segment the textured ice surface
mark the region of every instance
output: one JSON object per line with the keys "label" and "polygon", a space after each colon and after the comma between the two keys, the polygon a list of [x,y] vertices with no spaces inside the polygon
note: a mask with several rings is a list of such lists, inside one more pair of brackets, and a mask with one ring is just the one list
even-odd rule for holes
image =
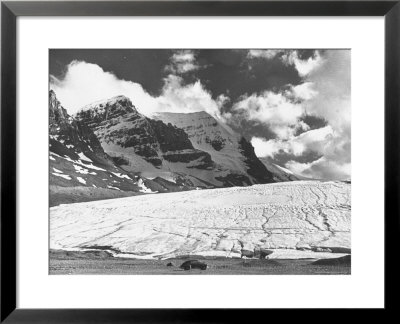
{"label": "textured ice surface", "polygon": [[241,187],[148,195],[116,199],[64,205],[50,208],[50,247],[57,249],[83,249],[98,248],[107,249],[118,255],[149,258],[158,257],[163,258],[189,254],[196,255],[240,256],[243,249],[252,251],[262,248],[275,250],[269,258],[338,257],[343,250],[350,249],[351,205],[350,184],[339,182],[300,181]]}

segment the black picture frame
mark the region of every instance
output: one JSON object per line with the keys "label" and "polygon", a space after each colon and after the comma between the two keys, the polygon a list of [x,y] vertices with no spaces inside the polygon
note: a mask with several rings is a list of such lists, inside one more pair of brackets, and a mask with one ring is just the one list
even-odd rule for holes
{"label": "black picture frame", "polygon": [[399,198],[400,114],[400,0],[394,1],[229,1],[105,1],[99,2],[53,1],[6,1],[1,3],[1,322],[12,323],[105,323],[116,322],[120,323],[135,322],[235,322],[244,315],[255,319],[259,316],[264,316],[261,310],[207,310],[185,310],[91,309],[16,309],[17,292],[16,271],[16,214],[17,210],[16,157],[17,130],[16,119],[16,43],[17,39],[16,20],[18,16],[384,16],[385,20],[385,310],[395,310],[397,305],[393,296],[399,280],[396,266],[392,268],[392,258],[397,259],[398,252],[396,248],[398,244],[400,207]]}

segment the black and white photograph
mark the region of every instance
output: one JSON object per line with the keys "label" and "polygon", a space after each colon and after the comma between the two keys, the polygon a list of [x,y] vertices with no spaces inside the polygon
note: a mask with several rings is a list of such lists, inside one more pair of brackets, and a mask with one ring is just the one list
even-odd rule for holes
{"label": "black and white photograph", "polygon": [[49,275],[351,275],[351,49],[181,49],[49,49]]}

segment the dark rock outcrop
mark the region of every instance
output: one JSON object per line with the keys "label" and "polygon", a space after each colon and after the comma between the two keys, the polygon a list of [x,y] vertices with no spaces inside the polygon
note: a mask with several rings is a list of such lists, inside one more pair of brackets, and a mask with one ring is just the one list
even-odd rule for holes
{"label": "dark rock outcrop", "polygon": [[222,173],[216,174],[215,178],[222,183],[222,186],[243,186],[261,183],[266,183],[275,182],[270,171],[261,162],[254,153],[254,149],[251,144],[227,126],[209,114],[203,111],[185,114],[181,113],[159,113],[155,115],[155,118],[174,125],[181,128],[187,133],[190,140],[195,148],[209,153],[216,165],[214,169],[218,168]]}
{"label": "dark rock outcrop", "polygon": [[[101,142],[107,145],[113,145],[125,149],[129,148],[133,149],[134,153],[140,156],[157,168],[161,168],[163,161],[174,162],[189,163],[188,167],[192,168],[205,169],[212,167],[213,163],[209,154],[200,150],[196,150],[193,146],[184,130],[170,124],[165,123],[160,120],[150,119],[139,113],[135,107],[129,99],[123,96],[118,96],[102,102],[98,102],[84,107],[76,114],[76,118],[85,125],[91,128]],[[119,158],[119,156],[113,158]]]}
{"label": "dark rock outcrop", "polygon": [[256,179],[260,183],[269,183],[274,182],[272,172],[268,171],[264,164],[259,160],[254,151],[254,147],[243,137],[239,140],[240,147],[242,152],[245,157],[245,162],[248,167],[247,173]]}
{"label": "dark rock outcrop", "polygon": [[196,269],[205,270],[207,269],[207,264],[203,262],[196,260],[191,260],[184,262],[180,267],[181,269],[186,270]]}
{"label": "dark rock outcrop", "polygon": [[[49,91],[49,132],[50,170],[49,174],[50,180],[50,205],[55,205],[59,202],[67,202],[86,201],[119,197],[136,194],[141,189],[137,184],[138,177],[121,169],[107,153],[105,153],[97,137],[88,126],[69,115],[58,100],[54,91]],[[119,160],[120,164],[124,162]]]}
{"label": "dark rock outcrop", "polygon": [[49,123],[50,145],[50,151],[60,155],[66,154],[72,158],[76,158],[76,153],[82,153],[92,160],[100,164],[111,165],[112,163],[107,155],[104,151],[96,135],[85,125],[76,120],[67,113],[58,100],[54,91],[50,90],[49,95]]}

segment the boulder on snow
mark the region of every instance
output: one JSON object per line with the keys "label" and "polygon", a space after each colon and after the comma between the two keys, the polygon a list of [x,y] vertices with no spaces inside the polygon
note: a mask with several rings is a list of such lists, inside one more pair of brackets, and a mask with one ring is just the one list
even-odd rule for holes
{"label": "boulder on snow", "polygon": [[262,249],[261,247],[260,252],[260,259],[265,259],[265,258],[273,253],[273,251],[266,249]]}
{"label": "boulder on snow", "polygon": [[180,267],[181,269],[186,270],[197,269],[206,270],[207,268],[207,264],[203,262],[196,260],[187,260],[189,261],[185,261]]}
{"label": "boulder on snow", "polygon": [[249,250],[245,249],[242,249],[241,252],[241,258],[245,257],[249,258],[253,258],[254,256],[254,251]]}

